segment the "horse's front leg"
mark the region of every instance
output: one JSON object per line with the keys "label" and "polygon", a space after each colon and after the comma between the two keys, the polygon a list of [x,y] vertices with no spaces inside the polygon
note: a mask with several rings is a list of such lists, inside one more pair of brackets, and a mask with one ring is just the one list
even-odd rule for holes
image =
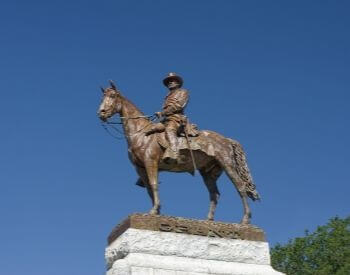
{"label": "horse's front leg", "polygon": [[160,201],[158,191],[158,163],[159,162],[153,161],[146,164],[146,170],[148,178],[149,185],[151,189],[151,191],[153,195],[153,207],[150,211],[149,213],[152,214],[160,214]]}
{"label": "horse's front leg", "polygon": [[137,172],[140,177],[140,179],[142,182],[144,186],[147,190],[147,192],[149,196],[150,197],[152,202],[152,207],[154,204],[154,199],[152,189],[149,183],[147,173],[145,169],[145,168],[137,166],[136,167]]}

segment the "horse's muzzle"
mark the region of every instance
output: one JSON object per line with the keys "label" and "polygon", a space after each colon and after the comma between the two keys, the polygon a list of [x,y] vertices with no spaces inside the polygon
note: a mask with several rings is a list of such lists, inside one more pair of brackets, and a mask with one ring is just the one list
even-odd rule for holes
{"label": "horse's muzzle", "polygon": [[104,122],[108,121],[107,120],[107,115],[105,111],[103,110],[102,110],[97,113],[99,118]]}

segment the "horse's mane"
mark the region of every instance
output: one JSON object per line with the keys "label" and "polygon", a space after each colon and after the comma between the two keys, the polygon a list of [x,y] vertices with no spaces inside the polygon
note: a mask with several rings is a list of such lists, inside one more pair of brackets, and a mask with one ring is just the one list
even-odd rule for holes
{"label": "horse's mane", "polygon": [[134,111],[140,113],[138,114],[144,115],[144,113],[129,99],[119,92],[120,97],[122,98],[124,103],[126,103],[130,106],[133,107]]}

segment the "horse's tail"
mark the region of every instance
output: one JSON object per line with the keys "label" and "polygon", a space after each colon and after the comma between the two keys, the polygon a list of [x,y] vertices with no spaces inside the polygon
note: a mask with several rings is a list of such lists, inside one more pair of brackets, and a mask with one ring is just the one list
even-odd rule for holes
{"label": "horse's tail", "polygon": [[260,200],[260,197],[257,191],[248,167],[245,154],[241,144],[234,140],[230,139],[228,140],[230,140],[233,151],[233,160],[235,164],[235,168],[238,174],[244,183],[245,185],[245,189],[247,196],[251,198],[253,201],[258,200]]}

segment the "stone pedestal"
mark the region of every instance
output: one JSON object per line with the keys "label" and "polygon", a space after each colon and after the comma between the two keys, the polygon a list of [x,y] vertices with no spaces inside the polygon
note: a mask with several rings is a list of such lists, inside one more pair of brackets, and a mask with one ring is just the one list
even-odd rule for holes
{"label": "stone pedestal", "polygon": [[245,226],[238,224],[229,224],[216,222],[202,221],[171,217],[142,214],[135,214],[130,216],[113,230],[108,239],[109,244],[106,250],[107,275],[178,275],[241,274],[261,275],[270,274],[282,274],[272,269],[270,265],[270,259],[268,243],[264,241],[264,232],[259,228],[252,226]]}

